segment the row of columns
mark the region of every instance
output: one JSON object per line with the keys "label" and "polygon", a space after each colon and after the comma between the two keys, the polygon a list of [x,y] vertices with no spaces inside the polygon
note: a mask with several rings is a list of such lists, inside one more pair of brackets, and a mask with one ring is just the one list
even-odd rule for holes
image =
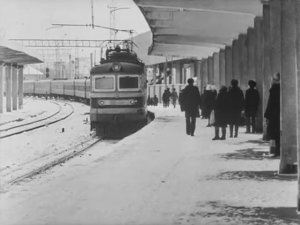
{"label": "row of columns", "polygon": [[[223,85],[230,86],[231,79],[237,79],[243,92],[247,89],[248,80],[255,80],[257,84],[257,89],[260,93],[261,99],[257,117],[257,129],[266,134],[266,124],[263,116],[268,100],[272,76],[276,73],[281,73],[281,89],[280,91],[281,113],[280,125],[281,129],[281,155],[279,169],[280,174],[296,173],[300,171],[300,0],[262,0],[263,13],[262,17],[255,17],[253,23],[253,27],[249,27],[244,34],[240,34],[230,45],[199,62],[197,70],[197,83],[202,93],[205,85],[209,83],[214,85],[218,88]],[[300,173],[298,173],[298,209],[300,212]]]}
{"label": "row of columns", "polygon": [[282,105],[281,109],[282,153],[282,158],[280,168],[280,172],[284,173],[292,172],[295,168],[297,148],[297,127],[295,122],[297,118],[296,114],[297,110],[296,98],[297,94],[296,81],[296,16],[300,14],[295,7],[297,0],[272,0],[268,1],[263,1],[263,17],[256,17],[254,21],[254,27],[248,29],[246,34],[241,34],[233,41],[231,46],[227,46],[211,56],[202,60],[200,71],[199,78],[203,80],[201,90],[203,92],[204,85],[208,83],[216,85],[218,88],[222,85],[229,86],[231,79],[238,79],[242,90],[246,91],[248,80],[252,79],[257,81],[257,87],[262,99],[258,115],[258,127],[261,131],[266,130],[266,126],[263,122],[263,113],[267,104],[268,96],[268,91],[270,87],[270,81],[273,74],[279,72],[282,74],[281,92],[281,99]]}
{"label": "row of columns", "polygon": [[[300,0],[263,0],[263,16],[254,18],[254,26],[248,29],[246,34],[241,34],[233,41],[231,46],[227,46],[211,56],[202,60],[200,71],[199,78],[206,82],[202,82],[201,90],[202,92],[205,84],[211,83],[219,87],[223,85],[229,86],[231,79],[238,79],[242,90],[246,90],[248,80],[252,79],[257,82],[257,88],[261,97],[261,102],[258,114],[258,128],[265,133],[266,129],[266,125],[263,121],[263,114],[267,104],[272,75],[279,72],[281,75],[281,89],[280,93],[281,111],[281,156],[279,169],[279,173],[297,173],[297,165],[300,172],[299,160],[300,154]],[[299,196],[300,196],[300,176],[298,172],[299,190]],[[300,197],[298,198],[298,209],[300,209]],[[213,58],[217,60],[210,60]]]}
{"label": "row of columns", "polygon": [[4,96],[6,99],[6,112],[10,112],[13,110],[21,109],[23,106],[23,66],[13,65],[15,64],[0,63],[0,113],[4,113]]}

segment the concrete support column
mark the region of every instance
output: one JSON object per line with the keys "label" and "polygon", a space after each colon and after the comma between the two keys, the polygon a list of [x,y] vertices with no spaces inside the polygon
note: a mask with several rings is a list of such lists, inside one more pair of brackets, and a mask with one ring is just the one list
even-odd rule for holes
{"label": "concrete support column", "polygon": [[199,79],[201,80],[199,90],[201,94],[203,92],[204,82],[204,61],[203,58],[200,62],[200,77]]}
{"label": "concrete support column", "polygon": [[189,78],[194,78],[196,75],[196,64],[194,63],[189,63],[189,69],[190,71],[188,79]]}
{"label": "concrete support column", "polygon": [[297,125],[298,125],[297,129],[298,133],[297,140],[298,140],[297,145],[298,153],[297,151],[298,165],[298,194],[297,209],[299,213],[300,211],[300,124],[299,126],[300,122],[300,1],[296,1],[296,8],[295,6],[296,14],[296,44],[297,72],[297,84],[298,100],[297,104],[298,108],[297,115]]}
{"label": "concrete support column", "polygon": [[208,66],[209,68],[208,59],[208,58],[205,59],[204,68],[204,76],[205,84],[206,86],[209,82],[209,74],[208,69],[209,71]]}
{"label": "concrete support column", "polygon": [[3,113],[3,96],[4,98],[3,94],[4,86],[3,88],[4,78],[3,80],[4,74],[4,68],[3,64],[0,63],[0,113]]}
{"label": "concrete support column", "polygon": [[168,61],[167,63],[167,57],[165,57],[165,61],[163,65],[163,69],[164,79],[164,83],[166,87],[168,83],[167,78],[168,78],[167,75],[167,65]]}
{"label": "concrete support column", "polygon": [[6,79],[6,110],[7,112],[11,112],[12,110],[12,67],[9,63],[8,66],[7,64],[5,69]]}
{"label": "concrete support column", "polygon": [[247,58],[248,66],[247,64],[248,70],[248,77],[247,75],[248,80],[256,80],[255,75],[255,33],[253,28],[248,28],[247,33]]}
{"label": "concrete support column", "polygon": [[263,43],[263,18],[261,17],[256,17],[254,21],[255,39],[255,79],[257,83],[256,87],[260,95],[260,102],[257,115],[257,131],[259,132],[263,132],[263,116],[264,112],[263,103],[264,96],[263,87],[263,80],[264,76],[263,71],[263,48],[264,50]]}
{"label": "concrete support column", "polygon": [[205,87],[209,82],[208,77],[208,59],[204,59],[203,62],[203,83]]}
{"label": "concrete support column", "polygon": [[239,80],[240,73],[239,60],[239,44],[238,40],[234,40],[232,44],[232,79],[236,79]]}
{"label": "concrete support column", "polygon": [[232,48],[230,46],[226,46],[225,49],[225,85],[228,86],[229,86],[231,81],[233,77],[232,66],[233,66],[232,57]]}
{"label": "concrete support column", "polygon": [[[270,47],[271,49],[270,40],[270,6],[268,2],[264,2],[263,7],[263,96],[262,100],[263,102],[263,111],[265,112],[269,95],[270,84],[271,74],[271,61],[270,56],[271,58],[271,52]],[[264,120],[263,127],[263,134],[264,132],[263,139],[267,138],[266,137],[266,128],[267,128],[266,124],[266,120]]]}
{"label": "concrete support column", "polygon": [[183,64],[180,60],[179,66],[180,64],[179,69],[180,69],[179,72],[179,77],[180,79],[179,80],[180,84],[185,84],[185,82],[183,76],[184,72],[183,74]]}
{"label": "concrete support column", "polygon": [[16,66],[13,66],[12,69],[12,106],[13,110],[17,110],[18,108],[18,70]]}
{"label": "concrete support column", "polygon": [[297,151],[297,104],[295,104],[297,101],[297,79],[296,62],[295,58],[296,54],[296,16],[295,12],[296,0],[282,0],[281,3],[282,10],[281,33],[281,52],[283,56],[281,62],[281,156],[279,172],[282,173],[296,173]]}
{"label": "concrete support column", "polygon": [[18,97],[19,109],[22,109],[23,107],[23,94],[24,96],[23,89],[23,66],[20,66],[18,69]]}
{"label": "concrete support column", "polygon": [[270,4],[270,48],[271,54],[270,58],[271,62],[271,75],[273,75],[281,71],[281,20],[281,0],[271,0],[269,4]]}
{"label": "concrete support column", "polygon": [[239,43],[239,69],[240,73],[239,76],[240,86],[243,91],[244,91],[247,89],[248,73],[248,63],[247,54],[246,35],[244,34],[240,34],[239,37],[238,41]]}
{"label": "concrete support column", "polygon": [[213,57],[211,56],[209,57],[208,58],[208,83],[211,84],[212,84],[214,79],[213,68]]}
{"label": "concrete support column", "polygon": [[225,83],[225,50],[223,49],[221,49],[219,53],[219,67],[220,81],[219,79],[220,83],[220,86],[225,85],[226,81]]}
{"label": "concrete support column", "polygon": [[154,65],[153,68],[153,84],[156,85],[156,81],[157,77],[156,79],[157,69],[157,65]]}
{"label": "concrete support column", "polygon": [[178,62],[174,62],[174,65],[173,65],[175,69],[175,71],[176,71],[174,80],[175,84],[180,84],[180,63]]}
{"label": "concrete support column", "polygon": [[206,68],[205,64],[207,63],[205,59],[202,59],[201,62],[201,86],[202,84],[200,92],[203,93],[206,83],[206,77],[205,79],[206,73]]}
{"label": "concrete support column", "polygon": [[219,65],[219,53],[214,53],[213,56],[213,74],[214,74],[213,79],[213,83],[215,86],[217,91],[218,89],[219,91],[220,83],[220,73],[219,68],[220,70]]}
{"label": "concrete support column", "polygon": [[195,64],[197,79],[197,86],[199,89],[200,91],[201,89],[202,84],[201,73],[201,61],[196,61]]}

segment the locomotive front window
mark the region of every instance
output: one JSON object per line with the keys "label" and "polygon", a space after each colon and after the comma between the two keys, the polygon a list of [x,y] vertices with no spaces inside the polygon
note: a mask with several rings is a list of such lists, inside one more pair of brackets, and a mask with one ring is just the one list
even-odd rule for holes
{"label": "locomotive front window", "polygon": [[95,76],[94,79],[94,88],[95,90],[104,91],[113,91],[115,88],[115,81],[114,76],[106,76],[100,75],[102,76]]}
{"label": "locomotive front window", "polygon": [[139,88],[139,76],[137,75],[120,75],[119,78],[119,90],[125,90],[123,91],[134,90],[138,90]]}

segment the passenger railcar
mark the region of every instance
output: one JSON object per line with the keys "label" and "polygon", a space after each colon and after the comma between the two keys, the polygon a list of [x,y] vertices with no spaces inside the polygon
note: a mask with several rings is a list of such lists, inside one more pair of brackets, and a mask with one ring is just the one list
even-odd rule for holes
{"label": "passenger railcar", "polygon": [[89,104],[90,90],[90,79],[75,79],[77,80],[71,79],[73,80],[52,80],[30,81],[24,81],[24,94],[27,95],[45,96],[49,97],[60,98],[81,101]]}
{"label": "passenger railcar", "polygon": [[91,129],[96,129],[98,135],[111,136],[120,133],[124,130],[126,132],[131,129],[134,130],[146,124],[147,120],[147,114],[146,99],[147,93],[146,75],[144,71],[144,65],[137,57],[137,55],[128,48],[122,48],[118,46],[116,48],[106,50],[106,59],[102,59],[101,64],[94,67],[90,70],[91,87],[90,96],[91,106],[90,113]]}

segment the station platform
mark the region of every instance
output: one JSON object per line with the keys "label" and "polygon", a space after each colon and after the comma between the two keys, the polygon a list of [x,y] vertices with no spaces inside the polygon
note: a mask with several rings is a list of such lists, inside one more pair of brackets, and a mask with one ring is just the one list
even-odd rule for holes
{"label": "station platform", "polygon": [[241,127],[238,138],[229,138],[222,140],[212,141],[214,134],[214,127],[206,127],[207,120],[197,118],[195,136],[186,136],[184,114],[180,109],[171,107],[164,108],[160,105],[156,107],[150,106],[149,110],[155,113],[155,120],[136,133],[117,142],[99,143],[80,157],[75,158],[41,175],[27,183],[22,184],[5,193],[0,193],[1,207],[1,224],[128,224],[164,224],[218,224],[222,225],[231,224],[299,224],[300,218],[296,213],[297,185],[296,177],[290,177],[278,176],[279,159],[268,157],[269,147],[268,143],[261,140],[262,134],[245,134],[245,128]]}

